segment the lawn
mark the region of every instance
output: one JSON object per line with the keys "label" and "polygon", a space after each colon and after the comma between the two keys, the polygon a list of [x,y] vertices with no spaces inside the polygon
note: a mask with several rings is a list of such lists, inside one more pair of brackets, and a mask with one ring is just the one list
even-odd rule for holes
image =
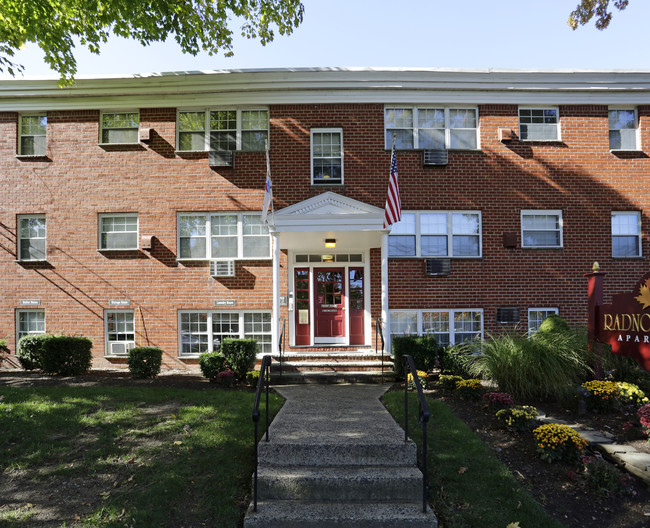
{"label": "lawn", "polygon": [[[0,387],[0,527],[159,527],[239,527],[250,498],[250,480],[253,468],[253,427],[251,416],[254,394],[246,391],[116,387],[63,387],[17,388]],[[269,404],[274,415],[281,406],[281,398],[272,394]]]}

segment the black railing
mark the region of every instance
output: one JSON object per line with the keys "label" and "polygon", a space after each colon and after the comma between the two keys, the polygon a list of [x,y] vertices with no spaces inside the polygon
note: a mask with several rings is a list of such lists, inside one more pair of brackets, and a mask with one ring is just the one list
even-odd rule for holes
{"label": "black railing", "polygon": [[422,461],[420,467],[423,474],[423,493],[422,497],[423,503],[423,512],[427,512],[427,491],[428,483],[427,460],[427,426],[430,416],[429,409],[418,377],[417,372],[412,356],[404,354],[405,396],[404,400],[405,404],[405,442],[408,442],[408,425],[409,421],[408,404],[408,393],[409,379],[408,374],[410,373],[415,387],[419,403],[418,422],[422,429]]}
{"label": "black railing", "polygon": [[260,412],[259,410],[262,388],[265,387],[265,396],[266,422],[265,441],[269,442],[269,391],[270,377],[271,355],[263,356],[254,402],[254,406],[252,414],[252,418],[254,423],[254,456],[253,501],[253,511],[257,511],[258,466],[258,426],[260,418]]}
{"label": "black railing", "polygon": [[283,373],[283,360],[284,348],[285,326],[285,318],[282,318],[280,322],[280,332],[278,341],[279,363],[279,371],[281,377]]}
{"label": "black railing", "polygon": [[381,382],[384,383],[384,357],[385,343],[384,339],[381,319],[377,317],[376,322],[376,336],[375,351],[377,354],[378,344],[379,339],[381,343]]}

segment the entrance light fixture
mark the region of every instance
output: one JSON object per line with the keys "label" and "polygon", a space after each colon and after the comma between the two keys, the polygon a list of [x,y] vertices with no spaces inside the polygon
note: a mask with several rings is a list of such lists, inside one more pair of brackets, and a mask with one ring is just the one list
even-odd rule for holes
{"label": "entrance light fixture", "polygon": [[328,248],[335,248],[336,246],[336,239],[325,239],[325,247]]}

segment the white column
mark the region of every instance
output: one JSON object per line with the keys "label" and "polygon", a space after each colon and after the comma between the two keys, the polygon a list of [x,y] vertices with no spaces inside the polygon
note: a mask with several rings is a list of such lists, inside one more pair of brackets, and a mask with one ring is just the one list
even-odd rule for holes
{"label": "white column", "polygon": [[389,311],[388,275],[388,232],[382,232],[381,255],[381,307],[382,327],[385,344],[385,352],[390,355],[392,353],[389,329],[390,328]]}
{"label": "white column", "polygon": [[272,318],[271,322],[272,340],[272,354],[276,354],[278,350],[279,338],[280,295],[280,253],[279,232],[272,232],[272,291]]}

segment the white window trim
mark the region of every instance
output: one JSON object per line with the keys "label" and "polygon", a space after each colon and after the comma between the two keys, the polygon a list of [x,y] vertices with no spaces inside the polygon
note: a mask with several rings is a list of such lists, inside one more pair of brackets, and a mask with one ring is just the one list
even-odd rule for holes
{"label": "white window trim", "polygon": [[[17,216],[17,251],[16,260],[20,262],[47,262],[47,238],[48,224],[46,214],[22,214]],[[46,235],[44,238],[45,242],[45,257],[41,259],[21,259],[22,249],[22,240],[28,240],[21,237],[21,226],[20,228],[21,219],[26,219],[29,218],[41,218],[45,219],[45,223]]]}
{"label": "white window trim", "polygon": [[[225,313],[238,315],[239,338],[246,338],[245,329],[245,315],[257,313],[268,314],[272,315],[271,310],[258,309],[244,310],[179,310],[177,315],[178,351],[178,358],[198,358],[202,353],[188,353],[184,354],[182,351],[182,343],[181,320],[182,314],[203,313],[207,313],[208,345],[208,352],[214,352],[213,348],[214,340],[212,332],[213,324],[212,318],[214,314],[220,314]],[[272,335],[272,329],[269,333],[264,332],[259,335]]]}
{"label": "white window trim", "polygon": [[[121,109],[123,110],[107,111],[103,111],[100,113],[99,132],[99,146],[131,145],[139,145],[140,143],[139,139],[140,121],[140,114],[139,110],[135,109]],[[135,130],[137,139],[135,142],[112,142],[106,143],[102,142],[103,132],[104,131],[103,120],[104,115],[113,114],[118,114],[120,113],[135,113],[137,116],[138,126]],[[109,130],[116,130],[111,128],[106,129]]]}
{"label": "white window trim", "polygon": [[[243,216],[248,214],[253,215],[261,215],[261,211],[232,211],[192,212],[184,211],[177,213],[177,221],[176,225],[177,261],[236,260],[270,260],[272,257],[270,248],[269,255],[264,257],[247,257],[243,256],[244,246],[243,242],[246,236],[256,236],[254,235],[243,235]],[[237,216],[237,257],[212,257],[210,216]],[[206,257],[180,257],[181,245],[181,239],[179,225],[181,216],[204,216],[206,219],[206,232],[205,236],[206,242]],[[270,238],[271,236],[269,232],[269,248],[271,247]]]}
{"label": "white window trim", "polygon": [[[519,137],[520,141],[525,142],[552,143],[562,142],[560,122],[560,116],[559,107],[549,106],[519,106],[518,109]],[[554,110],[556,113],[556,139],[536,139],[534,138],[522,139],[521,126],[521,110]]]}
{"label": "white window trim", "polygon": [[[343,132],[343,128],[315,128],[310,130],[310,159],[311,181],[311,185],[319,186],[343,186],[345,181],[344,178],[344,153]],[[341,167],[341,181],[338,183],[329,183],[322,180],[316,181],[314,177],[314,134],[318,134],[323,133],[339,134],[341,149],[340,159]]]}
{"label": "white window trim", "polygon": [[47,156],[47,122],[46,120],[45,147],[45,152],[36,154],[22,154],[22,137],[38,137],[34,135],[22,135],[22,117],[44,117],[47,119],[47,112],[28,112],[19,114],[18,119],[18,131],[17,138],[18,140],[16,157],[21,158],[41,158]]}
{"label": "white window trim", "polygon": [[634,112],[635,134],[635,140],[636,148],[632,149],[611,149],[610,147],[610,152],[616,153],[619,152],[638,152],[642,151],[641,142],[641,136],[639,128],[639,124],[638,113],[637,107],[626,106],[624,105],[620,106],[610,105],[608,108],[608,135],[610,130],[621,130],[619,129],[613,129],[609,128],[609,111],[618,110],[631,110]]}
{"label": "white window trim", "polygon": [[[134,251],[139,249],[139,213],[100,213],[98,216],[98,236],[97,243],[98,251],[106,252],[129,251]],[[101,246],[102,226],[102,219],[110,217],[128,217],[131,216],[136,216],[136,246],[128,248],[117,248],[113,249],[109,248],[104,248]],[[121,233],[128,233],[125,231]]]}
{"label": "white window trim", "polygon": [[[404,210],[401,214],[410,213],[415,214],[415,233],[411,234],[398,234],[392,235],[389,232],[389,236],[416,236],[416,255],[389,255],[389,258],[405,259],[409,258],[458,259],[478,259],[482,258],[482,214],[480,210]],[[457,256],[453,255],[453,238],[455,234],[452,231],[452,220],[453,214],[473,214],[478,215],[479,223],[479,234],[470,236],[478,236],[479,242],[479,254],[474,256]],[[420,215],[423,214],[447,214],[447,241],[447,255],[422,255],[421,240]],[[458,235],[464,235],[460,232]]]}
{"label": "white window trim", "polygon": [[[469,105],[423,105],[419,106],[401,105],[386,105],[384,108],[384,136],[390,130],[387,125],[386,120],[386,111],[390,109],[409,109],[413,111],[413,125],[412,129],[413,135],[413,149],[403,148],[397,150],[423,150],[424,148],[419,146],[419,136],[417,122],[417,114],[420,109],[425,110],[440,109],[444,110],[445,116],[445,149],[457,151],[468,151],[472,152],[481,150],[480,139],[480,128],[479,111],[478,106]],[[476,118],[476,148],[457,149],[451,147],[451,127],[447,126],[450,121],[449,114],[449,110],[474,110]],[[387,150],[391,148],[387,143],[385,147]],[[463,129],[467,131],[472,129]]]}
{"label": "white window trim", "polygon": [[43,312],[44,328],[44,332],[29,332],[24,335],[41,335],[47,333],[47,322],[45,310],[36,308],[38,309],[17,309],[15,315],[16,344],[18,344],[20,337],[20,314],[28,312]]}
{"label": "white window trim", "polygon": [[[136,346],[135,312],[131,309],[112,309],[104,311],[104,330],[105,352],[105,357],[120,358],[128,357],[128,351]],[[134,332],[133,330],[134,337],[133,341],[109,341],[108,334],[108,315],[115,313],[129,313],[133,316]],[[111,354],[111,343],[122,343],[126,345],[127,354]],[[132,343],[132,347],[127,346]]]}
{"label": "white window trim", "polygon": [[[614,235],[611,231],[611,220],[610,223],[610,234],[612,249],[612,258],[619,259],[634,259],[643,258],[643,247],[642,240],[643,242],[642,223],[641,211],[611,211],[611,219],[615,214],[626,215],[635,215],[637,218],[638,231],[638,235]],[[614,254],[614,249],[613,240],[615,236],[636,236],[638,239],[639,254],[632,256],[620,256]]]}
{"label": "white window trim", "polygon": [[[535,210],[528,209],[524,210],[521,210],[520,217],[520,231],[521,249],[563,249],[563,219],[562,210]],[[525,245],[524,228],[524,216],[528,216],[530,215],[553,215],[558,216],[559,230],[560,238],[559,245],[548,246],[532,245]],[[550,231],[555,232],[558,230],[547,230]]]}
{"label": "white window trim", "polygon": [[[268,142],[270,125],[270,112],[268,107],[212,107],[204,108],[181,108],[177,109],[176,122],[176,148],[175,152],[182,153],[203,152],[210,151],[210,111],[235,111],[237,115],[236,118],[236,152],[258,152],[256,151],[242,150],[242,112],[247,111],[266,111],[268,117],[266,130],[267,140]],[[185,112],[198,113],[204,113],[205,122],[204,137],[204,148],[197,150],[180,150],[180,114]]]}
{"label": "white window trim", "polygon": [[[449,326],[450,346],[455,345],[455,336],[454,317],[457,312],[479,312],[481,315],[480,342],[484,341],[484,310],[481,308],[458,308],[454,309],[419,309],[415,310],[411,309],[393,309],[389,310],[390,317],[394,313],[398,312],[403,313],[417,313],[417,335],[424,335],[423,328],[423,313],[449,313]],[[404,334],[390,334],[396,336],[402,335]]]}
{"label": "white window trim", "polygon": [[527,315],[528,313],[528,335],[532,335],[538,330],[533,330],[531,327],[531,312],[542,311],[549,312],[549,315],[553,314],[558,315],[559,313],[559,309],[555,307],[535,307],[531,308],[528,308]]}

